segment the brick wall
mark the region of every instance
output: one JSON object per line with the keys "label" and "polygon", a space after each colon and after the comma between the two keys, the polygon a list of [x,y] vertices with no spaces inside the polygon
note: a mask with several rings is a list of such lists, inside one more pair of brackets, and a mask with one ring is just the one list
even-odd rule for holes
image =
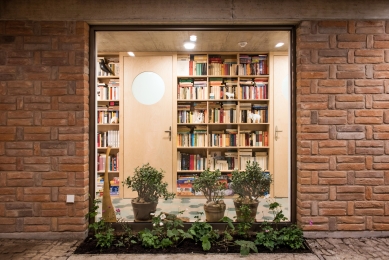
{"label": "brick wall", "polygon": [[297,31],[297,134],[298,186],[297,203],[298,221],[303,225],[305,230],[342,231],[364,231],[368,230],[389,231],[389,78],[389,21],[320,21],[318,22],[302,22]]}
{"label": "brick wall", "polygon": [[[88,142],[89,138],[88,127],[89,114],[88,97],[89,93],[88,74],[88,36],[89,28],[87,24],[82,22],[44,22],[0,21],[0,233],[27,232],[84,232],[88,226],[84,218],[88,207],[88,161],[89,155]],[[75,204],[66,204],[66,194],[75,194]]]}

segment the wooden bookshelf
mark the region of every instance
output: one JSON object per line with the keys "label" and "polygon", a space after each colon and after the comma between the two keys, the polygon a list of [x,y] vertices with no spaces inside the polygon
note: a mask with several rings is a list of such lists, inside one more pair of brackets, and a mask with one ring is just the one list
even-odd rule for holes
{"label": "wooden bookshelf", "polygon": [[[111,145],[111,149],[109,162],[110,164],[108,173],[111,190],[111,196],[119,197],[120,167],[120,158],[119,154],[120,138],[119,131],[120,123],[119,119],[120,113],[120,75],[119,53],[100,53],[97,55],[96,74],[97,89],[96,96],[96,116],[97,122],[96,145],[96,171],[95,175],[96,181],[96,185],[95,189],[97,198],[103,194],[103,183],[108,180],[103,180],[105,168],[105,159],[107,147]],[[104,59],[107,65],[114,73],[114,75],[103,71],[100,67],[100,59]]]}
{"label": "wooden bookshelf", "polygon": [[176,169],[175,190],[179,196],[189,197],[192,178],[207,168],[214,170],[219,169],[228,180],[233,169],[244,170],[244,164],[248,159],[257,161],[263,169],[272,172],[273,165],[271,133],[272,129],[271,104],[269,53],[193,53],[189,54],[177,54],[177,99],[176,146]]}

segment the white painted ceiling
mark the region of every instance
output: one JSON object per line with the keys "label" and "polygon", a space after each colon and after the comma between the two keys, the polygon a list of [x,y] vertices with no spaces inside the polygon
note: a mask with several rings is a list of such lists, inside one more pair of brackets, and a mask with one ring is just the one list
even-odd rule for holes
{"label": "white painted ceiling", "polygon": [[[126,52],[130,51],[135,52],[181,52],[186,51],[183,46],[184,41],[189,41],[190,35],[197,35],[196,48],[190,51],[197,52],[252,52],[289,51],[290,39],[290,33],[287,31],[97,31],[96,36],[97,52]],[[286,44],[280,48],[274,48],[278,42],[283,42]],[[247,42],[247,45],[243,48],[239,46],[238,42]]]}

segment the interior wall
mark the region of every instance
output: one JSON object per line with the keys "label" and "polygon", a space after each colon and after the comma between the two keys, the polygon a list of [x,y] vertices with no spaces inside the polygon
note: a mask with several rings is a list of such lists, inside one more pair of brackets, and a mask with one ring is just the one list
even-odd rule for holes
{"label": "interior wall", "polygon": [[307,21],[302,23],[297,30],[297,156],[298,169],[297,218],[306,231],[389,231],[389,225],[389,101],[389,20],[371,21],[354,20],[350,21],[341,20],[339,21]]}

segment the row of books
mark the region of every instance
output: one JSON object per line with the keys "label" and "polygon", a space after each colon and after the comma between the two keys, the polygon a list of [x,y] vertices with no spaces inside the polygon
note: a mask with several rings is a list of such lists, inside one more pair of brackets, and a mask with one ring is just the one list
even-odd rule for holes
{"label": "row of books", "polygon": [[236,109],[232,108],[233,107],[230,108],[227,106],[220,108],[211,108],[209,120],[210,123],[236,123],[237,121],[237,116]]}
{"label": "row of books", "polygon": [[[199,191],[195,191],[193,187],[193,184],[195,180],[196,176],[192,175],[179,175],[177,179],[177,190],[176,194],[182,196],[199,196],[204,195]],[[219,182],[224,184],[225,189],[221,191],[223,195],[227,196],[231,196],[234,194],[231,188],[231,174],[226,174],[228,175],[223,175],[219,177]]]}
{"label": "row of books", "polygon": [[185,170],[203,170],[207,169],[207,158],[198,154],[189,154],[178,151],[177,154],[177,169],[178,171]]}
{"label": "row of books", "polygon": [[[114,177],[110,182],[110,195],[119,195],[119,179],[118,177]],[[102,176],[98,176],[96,182],[96,190],[99,196],[103,196],[104,183],[104,179]]]}
{"label": "row of books", "polygon": [[210,55],[207,61],[207,55],[199,54],[179,54],[177,57],[177,76],[198,75],[207,75],[207,66],[208,68],[208,75],[268,75],[268,57],[266,54],[260,55],[249,55],[243,54],[239,55],[239,64],[237,63],[238,59],[230,57],[223,57],[220,55]]}
{"label": "row of books", "polygon": [[98,132],[97,135],[97,147],[109,147],[107,146],[115,147],[119,147],[119,130],[107,130],[109,131],[102,132]]}
{"label": "row of books", "polygon": [[196,110],[192,111],[188,110],[178,110],[177,115],[177,123],[205,123],[206,113],[207,115],[206,110]]}
{"label": "row of books", "polygon": [[240,83],[239,93],[239,97],[242,99],[268,99],[268,83],[267,79],[255,78],[254,81],[250,80]]}
{"label": "row of books", "polygon": [[268,131],[260,131],[242,130],[238,133],[237,129],[226,129],[228,130],[216,131],[212,131],[208,139],[208,134],[204,131],[195,131],[191,132],[191,130],[184,132],[180,129],[177,135],[177,147],[207,147],[206,143],[208,140],[209,147],[265,147],[269,146],[268,141]]}
{"label": "row of books", "polygon": [[188,126],[178,126],[177,129],[177,146],[182,147],[204,147],[206,146],[207,138],[207,131],[206,126],[186,127]]}
{"label": "row of books", "polygon": [[241,124],[242,123],[267,123],[268,121],[268,104],[263,103],[257,103],[253,104],[249,103],[241,103],[239,109],[240,107],[240,112],[239,116]]}
{"label": "row of books", "polygon": [[106,83],[98,83],[97,86],[96,98],[98,101],[101,100],[119,100],[120,92],[119,88],[119,84],[117,81],[113,81],[109,83],[108,82],[108,86]]}
{"label": "row of books", "polygon": [[268,133],[268,131],[249,131],[251,130],[246,131],[242,130],[244,131],[240,131],[238,143],[240,147],[251,147],[249,146],[256,147],[265,147],[269,146]]}
{"label": "row of books", "polygon": [[[253,157],[252,155],[252,151],[251,149],[247,149],[247,151],[241,151],[240,160],[240,167],[241,169],[245,169],[247,162],[253,162],[253,161],[257,162],[259,166],[262,170],[267,171],[268,169],[268,156],[267,152],[255,152]],[[244,153],[247,152],[247,154]]]}
{"label": "row of books", "polygon": [[[109,163],[108,167],[108,171],[118,171],[119,169],[119,153],[115,154],[110,154],[108,157],[108,163]],[[106,161],[106,154],[102,153],[98,153],[97,156],[97,171],[105,171]]]}
{"label": "row of books", "polygon": [[237,147],[238,145],[237,135],[238,133],[237,129],[227,129],[223,131],[212,131],[212,133],[208,136],[210,136],[209,141],[209,146],[212,147]]}
{"label": "row of books", "polygon": [[107,124],[116,123],[118,122],[119,114],[119,110],[109,110],[105,108],[99,108],[98,106],[97,115],[97,123],[100,124]]}
{"label": "row of books", "polygon": [[179,101],[180,100],[199,100],[206,99],[208,92],[207,82],[206,79],[194,79],[180,78],[178,84],[178,92],[177,92]]}
{"label": "row of books", "polygon": [[207,55],[199,54],[192,55],[188,54],[181,54],[177,55],[177,74],[178,76],[199,75],[207,75]]}

